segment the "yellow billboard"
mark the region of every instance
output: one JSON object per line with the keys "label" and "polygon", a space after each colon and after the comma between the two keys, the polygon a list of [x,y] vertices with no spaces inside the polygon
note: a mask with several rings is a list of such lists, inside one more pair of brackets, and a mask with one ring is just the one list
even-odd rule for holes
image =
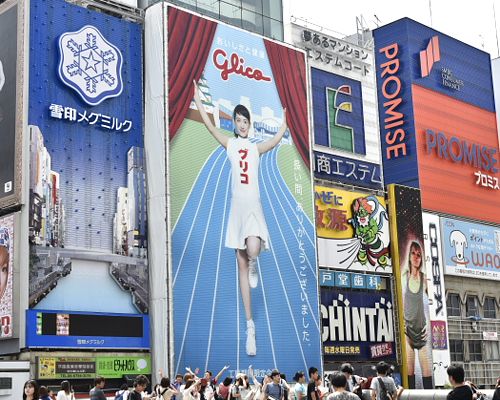
{"label": "yellow billboard", "polygon": [[390,256],[390,242],[389,221],[384,197],[336,189],[317,185],[315,189],[315,208],[318,243],[318,255],[320,267],[330,267],[356,271],[374,271],[386,273],[392,273],[392,264]]}

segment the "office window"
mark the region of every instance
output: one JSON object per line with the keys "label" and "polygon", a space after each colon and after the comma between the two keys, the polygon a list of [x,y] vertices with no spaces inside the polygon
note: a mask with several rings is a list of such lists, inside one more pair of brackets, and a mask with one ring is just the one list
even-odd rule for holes
{"label": "office window", "polygon": [[463,362],[464,360],[464,352],[463,341],[461,340],[456,340],[450,339],[449,342],[450,353],[450,357],[452,362]]}
{"label": "office window", "polygon": [[477,296],[473,295],[469,295],[467,296],[466,309],[466,315],[467,317],[472,316],[479,317],[479,304]]}
{"label": "office window", "polygon": [[480,361],[482,361],[482,344],[480,340],[470,340],[472,341],[468,341],[469,353],[469,357],[471,362]]}
{"label": "office window", "polygon": [[485,341],[485,348],[487,357],[487,361],[500,361],[499,342],[497,341]]}
{"label": "office window", "polygon": [[487,297],[485,298],[484,307],[484,318],[491,318],[496,319],[496,308],[495,299],[492,297]]}
{"label": "office window", "polygon": [[448,316],[461,316],[460,302],[460,298],[458,294],[448,294],[447,301],[447,312]]}
{"label": "office window", "polygon": [[[282,0],[170,0],[174,3],[228,23],[279,40],[283,41],[284,37],[282,7]],[[161,0],[149,0],[149,5],[153,5]]]}

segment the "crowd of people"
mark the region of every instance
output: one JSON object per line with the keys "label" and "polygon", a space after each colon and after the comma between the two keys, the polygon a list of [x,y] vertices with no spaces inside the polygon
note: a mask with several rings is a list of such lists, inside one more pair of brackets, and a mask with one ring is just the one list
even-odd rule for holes
{"label": "crowd of people", "polygon": [[[248,370],[250,376],[240,373],[234,378],[228,376],[217,386],[218,381],[229,366],[225,366],[214,378],[211,371],[206,371],[202,378],[198,376],[199,369],[193,372],[190,368],[185,375],[177,374],[175,382],[164,376],[163,371],[159,370],[160,381],[149,394],[146,389],[151,383],[146,375],[137,375],[132,390],[124,383],[115,394],[115,400],[288,400],[292,398],[291,389],[284,374],[275,369],[259,381],[255,376],[251,365]],[[383,361],[376,365],[377,376],[366,378],[355,374],[352,366],[346,362],[338,370],[329,375],[324,387],[322,378],[317,367],[309,367],[308,374],[309,379],[306,384],[306,374],[302,371],[297,371],[293,379],[296,383],[293,388],[293,393],[296,400],[358,400],[363,398],[363,389],[371,389],[371,400],[397,400],[403,391],[403,387],[397,386],[393,378],[391,365]],[[447,400],[477,400],[484,398],[473,383],[465,380],[465,373],[462,365],[453,362],[447,369],[450,384],[455,388],[447,394]],[[39,386],[35,380],[29,380],[24,384],[23,400],[54,400],[53,392],[45,386]],[[94,387],[89,391],[90,400],[107,400],[104,393],[105,379],[102,375],[94,378]],[[61,384],[61,389],[57,394],[55,400],[74,400],[74,395],[69,381],[65,380]],[[493,400],[500,400],[500,378],[495,389]],[[249,383],[252,377],[253,386]]]}

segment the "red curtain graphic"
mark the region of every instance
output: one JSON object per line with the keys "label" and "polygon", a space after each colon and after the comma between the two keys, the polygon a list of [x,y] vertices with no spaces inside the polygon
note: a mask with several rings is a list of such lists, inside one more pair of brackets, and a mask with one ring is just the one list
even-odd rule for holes
{"label": "red curtain graphic", "polygon": [[177,9],[169,7],[168,18],[168,46],[169,68],[169,99],[170,141],[174,136],[188,113],[189,105],[193,97],[193,80],[198,81],[201,77],[206,63],[217,26],[216,22],[210,21]]}
{"label": "red curtain graphic", "polygon": [[293,139],[297,148],[308,168],[310,168],[309,147],[307,96],[305,60],[303,54],[294,50],[270,41],[264,40],[280,99],[284,108],[286,108],[287,122]]}

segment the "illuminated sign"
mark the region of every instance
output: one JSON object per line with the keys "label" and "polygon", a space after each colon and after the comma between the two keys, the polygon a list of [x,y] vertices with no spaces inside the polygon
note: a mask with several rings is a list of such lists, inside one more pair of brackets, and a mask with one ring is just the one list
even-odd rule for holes
{"label": "illuminated sign", "polygon": [[[357,360],[370,360],[375,353],[379,358],[389,360],[395,357],[394,352],[389,352],[387,347],[383,352],[381,348],[372,349],[372,346],[383,346],[389,342],[392,348],[395,339],[394,330],[394,315],[391,295],[321,289],[321,304],[320,308],[322,320],[321,326],[323,347],[335,347],[325,352],[324,356],[326,360],[338,360],[347,353]],[[336,347],[341,347],[337,351]]]}
{"label": "illuminated sign", "polygon": [[396,75],[400,68],[400,61],[397,57],[399,49],[398,44],[396,43],[378,50],[389,60],[380,64],[381,71],[380,78],[385,78],[382,83],[381,90],[386,101],[383,104],[385,117],[384,122],[385,141],[387,145],[385,149],[387,159],[396,158],[407,154],[406,143],[404,142],[406,134],[403,128],[397,128],[404,124],[404,113],[396,111],[396,107],[400,107],[403,101],[402,97],[399,96],[402,86],[400,78]]}
{"label": "illuminated sign", "polygon": [[[232,73],[246,77],[250,79],[254,79],[258,81],[265,81],[270,82],[272,79],[269,77],[264,75],[262,71],[258,68],[246,67],[244,65],[245,61],[244,58],[239,56],[238,53],[233,53],[230,58],[231,62],[227,57],[227,53],[222,49],[216,49],[213,54],[213,62],[216,67],[221,70],[221,78],[225,81],[229,80],[229,75]],[[219,56],[223,56],[221,58],[222,63],[219,62]]]}
{"label": "illuminated sign", "polygon": [[59,43],[59,52],[60,56],[58,72],[60,79],[67,85],[75,90],[86,103],[93,106],[99,104],[106,99],[119,96],[123,89],[121,71],[123,60],[122,55],[118,48],[108,41],[95,26],[86,26],[76,32],[67,32],[60,36]]}
{"label": "illuminated sign", "polygon": [[478,278],[493,280],[500,280],[500,230],[490,226],[450,219],[442,218],[442,227],[444,240],[445,256],[446,263],[445,274]]}
{"label": "illuminated sign", "polygon": [[420,52],[421,74],[422,77],[428,76],[432,69],[435,62],[440,61],[440,57],[439,36],[434,36],[436,37],[431,38],[426,49]]}
{"label": "illuminated sign", "polygon": [[362,82],[315,68],[311,68],[311,73],[313,96],[313,109],[315,133],[315,144],[352,153],[366,155],[363,91]]}
{"label": "illuminated sign", "polygon": [[466,140],[460,140],[456,137],[452,137],[448,140],[445,134],[441,133],[436,133],[427,128],[426,140],[427,144],[427,153],[431,155],[432,149],[435,149],[437,156],[443,158],[450,159],[455,162],[462,162],[487,171],[500,172],[496,167],[498,160],[494,155],[498,153],[498,149],[490,148],[474,143],[469,144]]}
{"label": "illuminated sign", "polygon": [[371,55],[366,49],[354,47],[353,44],[312,31],[308,29],[301,29],[301,41],[295,43],[306,50],[308,59],[312,59],[320,62],[326,66],[335,69],[343,69],[347,71],[354,71],[364,76],[371,72],[367,64],[371,65],[372,59]]}
{"label": "illuminated sign", "polygon": [[381,276],[375,275],[370,275],[357,273],[353,273],[342,271],[320,270],[320,285],[327,287],[338,287],[358,289],[381,290],[382,288],[381,284],[382,279]]}
{"label": "illuminated sign", "polygon": [[389,251],[390,242],[389,225],[384,198],[354,192],[339,190],[321,186],[315,186],[315,206],[318,243],[318,255],[320,266],[353,271],[365,271],[392,272],[392,266]]}
{"label": "illuminated sign", "polygon": [[361,160],[323,153],[318,151],[314,151],[314,168],[315,176],[319,178],[333,180],[363,186],[381,189],[383,185],[381,174],[381,165]]}

